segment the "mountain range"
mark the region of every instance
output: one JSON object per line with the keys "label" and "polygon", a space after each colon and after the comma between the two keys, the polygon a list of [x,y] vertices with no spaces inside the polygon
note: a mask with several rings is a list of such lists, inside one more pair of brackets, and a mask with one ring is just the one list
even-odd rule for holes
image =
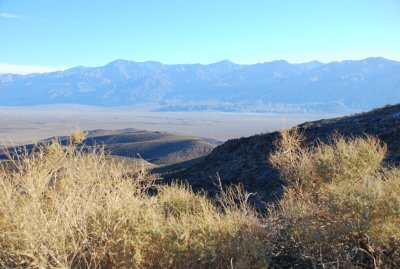
{"label": "mountain range", "polygon": [[316,61],[299,64],[292,64],[285,61],[277,61],[248,65],[235,64],[229,61],[223,61],[208,65],[194,64],[185,64],[169,65],[156,62],[137,62],[117,60],[101,67],[75,67],[67,70],[41,74],[18,75],[14,74],[0,74],[0,106],[15,106],[49,104],[64,104],[69,103],[100,106],[123,106],[152,105],[153,109],[159,111],[199,111],[208,110],[246,112],[343,112],[367,110],[388,104],[398,103],[400,99],[400,63],[382,58],[368,58],[363,60],[323,63]]}

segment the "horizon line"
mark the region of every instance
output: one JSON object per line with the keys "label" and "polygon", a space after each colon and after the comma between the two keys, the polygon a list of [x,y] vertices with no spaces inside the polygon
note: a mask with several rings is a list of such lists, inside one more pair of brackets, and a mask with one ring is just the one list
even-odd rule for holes
{"label": "horizon line", "polygon": [[[382,59],[387,61],[398,62],[400,63],[400,60],[395,60],[387,58],[380,56],[371,56],[366,58],[354,59],[348,59],[328,61],[313,60],[298,62],[289,62],[288,60],[282,59],[252,63],[240,63],[234,62],[228,59],[224,59],[219,61],[208,63],[200,63],[196,62],[192,63],[164,63],[160,61],[155,60],[139,61],[130,60],[119,58],[106,63],[107,64],[93,66],[89,65],[77,65],[70,67],[64,66],[32,65],[18,64],[0,63],[0,75],[22,75],[39,74],[43,74],[64,71],[70,70],[76,68],[95,68],[104,67],[110,64],[120,61],[120,62],[143,63],[155,63],[172,66],[177,65],[200,65],[205,66],[217,64],[226,62],[227,63],[235,65],[247,66],[277,62],[284,62],[290,64],[306,64],[315,62],[323,64],[337,63],[346,62],[354,62],[361,61],[369,59]],[[7,69],[12,71],[6,71]]]}

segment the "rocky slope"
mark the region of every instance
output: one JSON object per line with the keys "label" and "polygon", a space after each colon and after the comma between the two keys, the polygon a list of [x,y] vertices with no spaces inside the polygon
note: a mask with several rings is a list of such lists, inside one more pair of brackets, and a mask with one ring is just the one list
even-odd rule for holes
{"label": "rocky slope", "polygon": [[[260,134],[244,138],[230,140],[214,149],[210,154],[187,165],[173,166],[170,170],[165,169],[164,177],[166,182],[176,179],[189,182],[195,190],[206,189],[211,195],[216,192],[215,178],[218,174],[223,184],[242,183],[247,191],[257,193],[257,197],[253,198],[258,204],[275,200],[282,192],[282,187],[284,183],[280,178],[279,174],[267,161],[268,156],[275,149],[274,142],[280,137],[279,132]],[[298,126],[305,135],[310,146],[318,140],[328,142],[334,134],[341,134],[347,137],[362,136],[366,134],[377,136],[388,145],[388,154],[386,162],[397,165],[400,163],[400,105],[386,107],[369,112],[345,117],[304,123]]]}

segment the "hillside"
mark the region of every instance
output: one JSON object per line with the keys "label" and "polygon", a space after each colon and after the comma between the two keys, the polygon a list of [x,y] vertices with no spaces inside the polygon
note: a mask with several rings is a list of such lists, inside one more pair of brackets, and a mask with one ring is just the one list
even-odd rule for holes
{"label": "hillside", "polygon": [[[168,185],[156,184],[154,175],[148,174],[134,158],[125,163],[114,160],[102,149],[81,148],[78,143],[84,135],[76,130],[70,138],[77,143],[52,142],[37,150],[37,154],[21,154],[11,163],[0,163],[1,208],[0,229],[0,268],[300,268],[398,268],[400,264],[399,194],[400,188],[400,168],[392,166],[388,167],[382,163],[387,150],[375,137],[346,139],[336,137],[331,144],[319,144],[313,149],[300,143],[298,132],[285,132],[270,158],[271,162],[288,181],[298,183],[289,185],[281,199],[267,211],[261,212],[249,205],[248,194],[239,186],[220,188],[216,196],[210,197],[204,192],[194,192],[189,184],[176,182]],[[270,173],[270,177],[260,177],[257,186],[243,178],[245,188],[260,191],[271,197],[272,185],[279,194],[278,178],[272,176],[274,172],[265,162],[263,150],[272,148],[274,139],[280,136],[277,132],[229,141],[216,148],[210,155],[192,166],[189,170],[204,180],[187,182],[207,187],[206,175],[214,169],[224,169],[220,176],[226,184],[225,172],[248,176],[256,171]],[[393,164],[399,161],[399,137],[400,104],[351,117],[306,123],[298,128],[308,136],[312,145],[318,135],[324,141],[339,128],[348,136],[372,132],[388,143],[390,152],[386,161]],[[86,143],[104,142],[110,145],[132,141],[136,134],[137,141],[166,140],[170,134],[145,132],[132,129],[114,131],[95,130],[89,133]],[[261,186],[268,180],[273,184]],[[254,165],[260,159],[261,165]]]}
{"label": "hillside", "polygon": [[156,111],[199,111],[206,110],[252,112],[313,112],[317,111],[330,112],[344,112],[365,110],[400,101],[400,63],[382,58],[368,58],[363,60],[325,63],[315,62],[292,64],[285,61],[276,61],[250,65],[241,65],[226,61],[206,65],[190,64],[167,65],[157,62],[136,62],[117,60],[101,67],[77,67],[62,71],[43,74],[16,75],[10,74],[0,75],[0,106],[51,104],[78,104],[102,106],[118,106],[151,105]]}
{"label": "hillside", "polygon": [[[105,152],[114,156],[134,158],[142,158],[150,163],[159,165],[168,164],[185,161],[203,156],[209,153],[215,146],[216,141],[193,137],[180,135],[164,132],[153,132],[134,129],[110,130],[104,130],[100,129],[96,130],[88,131],[86,139],[83,142],[83,144],[90,147],[95,145],[104,146]],[[50,141],[54,139],[60,140],[62,144],[67,144],[68,138],[64,137],[58,137],[56,138],[50,138],[43,141],[44,142]],[[32,149],[33,145],[27,145],[27,149]],[[0,155],[0,158],[5,158],[5,155]]]}
{"label": "hillside", "polygon": [[[280,136],[279,132],[260,134],[244,138],[230,140],[214,149],[209,155],[185,165],[170,167],[170,171],[176,171],[163,174],[166,182],[174,179],[187,180],[196,190],[204,189],[213,194],[217,191],[214,184],[216,175],[219,175],[223,184],[242,183],[247,191],[257,193],[256,201],[273,201],[282,193],[283,182],[280,178],[278,171],[267,162],[268,155],[276,149],[274,143]],[[304,123],[298,126],[300,131],[304,133],[310,145],[318,141],[329,142],[330,138],[336,134],[341,134],[347,137],[363,136],[367,134],[376,136],[388,145],[389,152],[385,162],[392,164],[400,164],[400,105],[394,105],[355,115],[345,117]],[[169,171],[166,167],[164,171]]]}
{"label": "hillside", "polygon": [[122,129],[124,130],[112,131],[97,130],[88,132],[88,138],[83,142],[90,146],[96,144],[105,146],[105,151],[112,155],[137,158],[140,157],[154,164],[169,164],[188,160],[207,155],[215,146],[212,141],[200,138],[173,134],[165,132],[154,132],[130,129]]}

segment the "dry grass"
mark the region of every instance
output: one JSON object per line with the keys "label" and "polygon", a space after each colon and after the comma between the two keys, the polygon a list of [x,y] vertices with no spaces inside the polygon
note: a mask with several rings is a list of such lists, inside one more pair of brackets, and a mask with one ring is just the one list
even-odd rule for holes
{"label": "dry grass", "polygon": [[331,261],[338,260],[367,267],[378,267],[382,268],[391,267],[398,268],[400,264],[399,250],[400,230],[400,170],[396,168],[384,167],[382,163],[386,152],[386,147],[373,137],[347,139],[338,136],[333,139],[332,144],[320,144],[313,148],[309,148],[302,144],[304,140],[299,131],[295,130],[283,132],[277,151],[270,156],[270,162],[280,170],[290,184],[285,190],[284,197],[275,208],[271,210],[271,214],[281,225],[282,233],[286,244],[290,243],[293,251],[306,255],[312,256],[319,260]]}
{"label": "dry grass", "polygon": [[121,162],[107,157],[102,149],[88,150],[78,146],[79,139],[72,138],[69,145],[63,146],[56,142],[30,153],[21,153],[11,158],[11,164],[0,166],[0,268],[265,268],[269,265],[278,268],[285,266],[336,268],[400,268],[400,169],[381,165],[387,149],[374,137],[348,139],[338,136],[329,144],[322,143],[312,148],[306,146],[302,135],[296,130],[283,132],[276,151],[269,158],[271,163],[279,169],[288,182],[283,199],[270,208],[266,216],[259,216],[248,203],[249,196],[241,186],[224,187],[220,185],[220,195],[215,199],[210,199],[205,194],[193,192],[190,186],[175,183],[168,185],[154,185],[153,178],[145,172],[144,165],[134,172]]}
{"label": "dry grass", "polygon": [[[245,204],[225,207],[225,211],[215,206],[205,195],[193,193],[189,186],[174,184],[167,186],[154,186],[151,178],[142,170],[134,174],[126,173],[122,164],[108,160],[101,149],[85,152],[76,148],[73,143],[65,147],[56,142],[33,153],[21,155],[13,159],[12,170],[10,166],[0,168],[0,267],[5,268],[225,268],[261,268],[266,266],[266,249],[259,218]],[[154,187],[158,193],[154,196]],[[227,199],[223,194],[220,199]]]}

